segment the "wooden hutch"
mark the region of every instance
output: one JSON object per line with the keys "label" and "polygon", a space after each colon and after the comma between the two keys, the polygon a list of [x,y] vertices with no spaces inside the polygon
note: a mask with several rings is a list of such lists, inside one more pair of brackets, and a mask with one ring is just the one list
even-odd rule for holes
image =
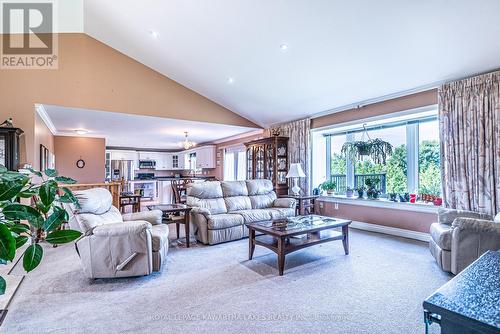
{"label": "wooden hutch", "polygon": [[276,194],[279,196],[288,194],[288,184],[286,176],[288,172],[288,137],[276,136],[260,139],[245,143],[246,148],[247,166],[247,179],[268,179],[272,181]]}

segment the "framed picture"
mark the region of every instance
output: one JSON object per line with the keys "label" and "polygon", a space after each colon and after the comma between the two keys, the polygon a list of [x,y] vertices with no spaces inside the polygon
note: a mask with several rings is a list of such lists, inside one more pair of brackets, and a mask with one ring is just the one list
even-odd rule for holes
{"label": "framed picture", "polygon": [[42,144],[40,144],[40,171],[44,171],[49,168],[49,150]]}

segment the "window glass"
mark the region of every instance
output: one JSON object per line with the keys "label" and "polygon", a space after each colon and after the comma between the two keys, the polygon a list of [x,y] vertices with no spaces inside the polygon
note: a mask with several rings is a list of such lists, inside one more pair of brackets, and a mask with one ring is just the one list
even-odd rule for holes
{"label": "window glass", "polygon": [[437,120],[427,122],[419,123],[419,157],[418,161],[419,167],[419,194],[424,194],[436,196],[440,196],[441,192],[440,152],[439,137],[439,124]]}

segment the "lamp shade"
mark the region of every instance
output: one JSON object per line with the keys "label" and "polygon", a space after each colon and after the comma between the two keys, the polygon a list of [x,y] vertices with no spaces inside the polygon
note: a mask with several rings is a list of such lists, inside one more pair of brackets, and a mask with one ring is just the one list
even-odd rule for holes
{"label": "lamp shade", "polygon": [[286,178],[301,177],[307,177],[302,169],[302,168],[300,163],[292,163],[290,166],[290,168],[287,175],[286,174]]}

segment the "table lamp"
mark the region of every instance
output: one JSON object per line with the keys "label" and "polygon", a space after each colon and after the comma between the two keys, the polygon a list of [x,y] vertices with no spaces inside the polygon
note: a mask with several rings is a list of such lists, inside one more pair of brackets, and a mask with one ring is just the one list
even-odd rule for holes
{"label": "table lamp", "polygon": [[295,196],[299,196],[300,194],[300,188],[298,185],[298,178],[305,177],[307,177],[302,169],[302,168],[300,163],[292,163],[288,172],[286,176],[286,178],[293,178],[293,182],[294,186],[292,187],[292,191]]}

